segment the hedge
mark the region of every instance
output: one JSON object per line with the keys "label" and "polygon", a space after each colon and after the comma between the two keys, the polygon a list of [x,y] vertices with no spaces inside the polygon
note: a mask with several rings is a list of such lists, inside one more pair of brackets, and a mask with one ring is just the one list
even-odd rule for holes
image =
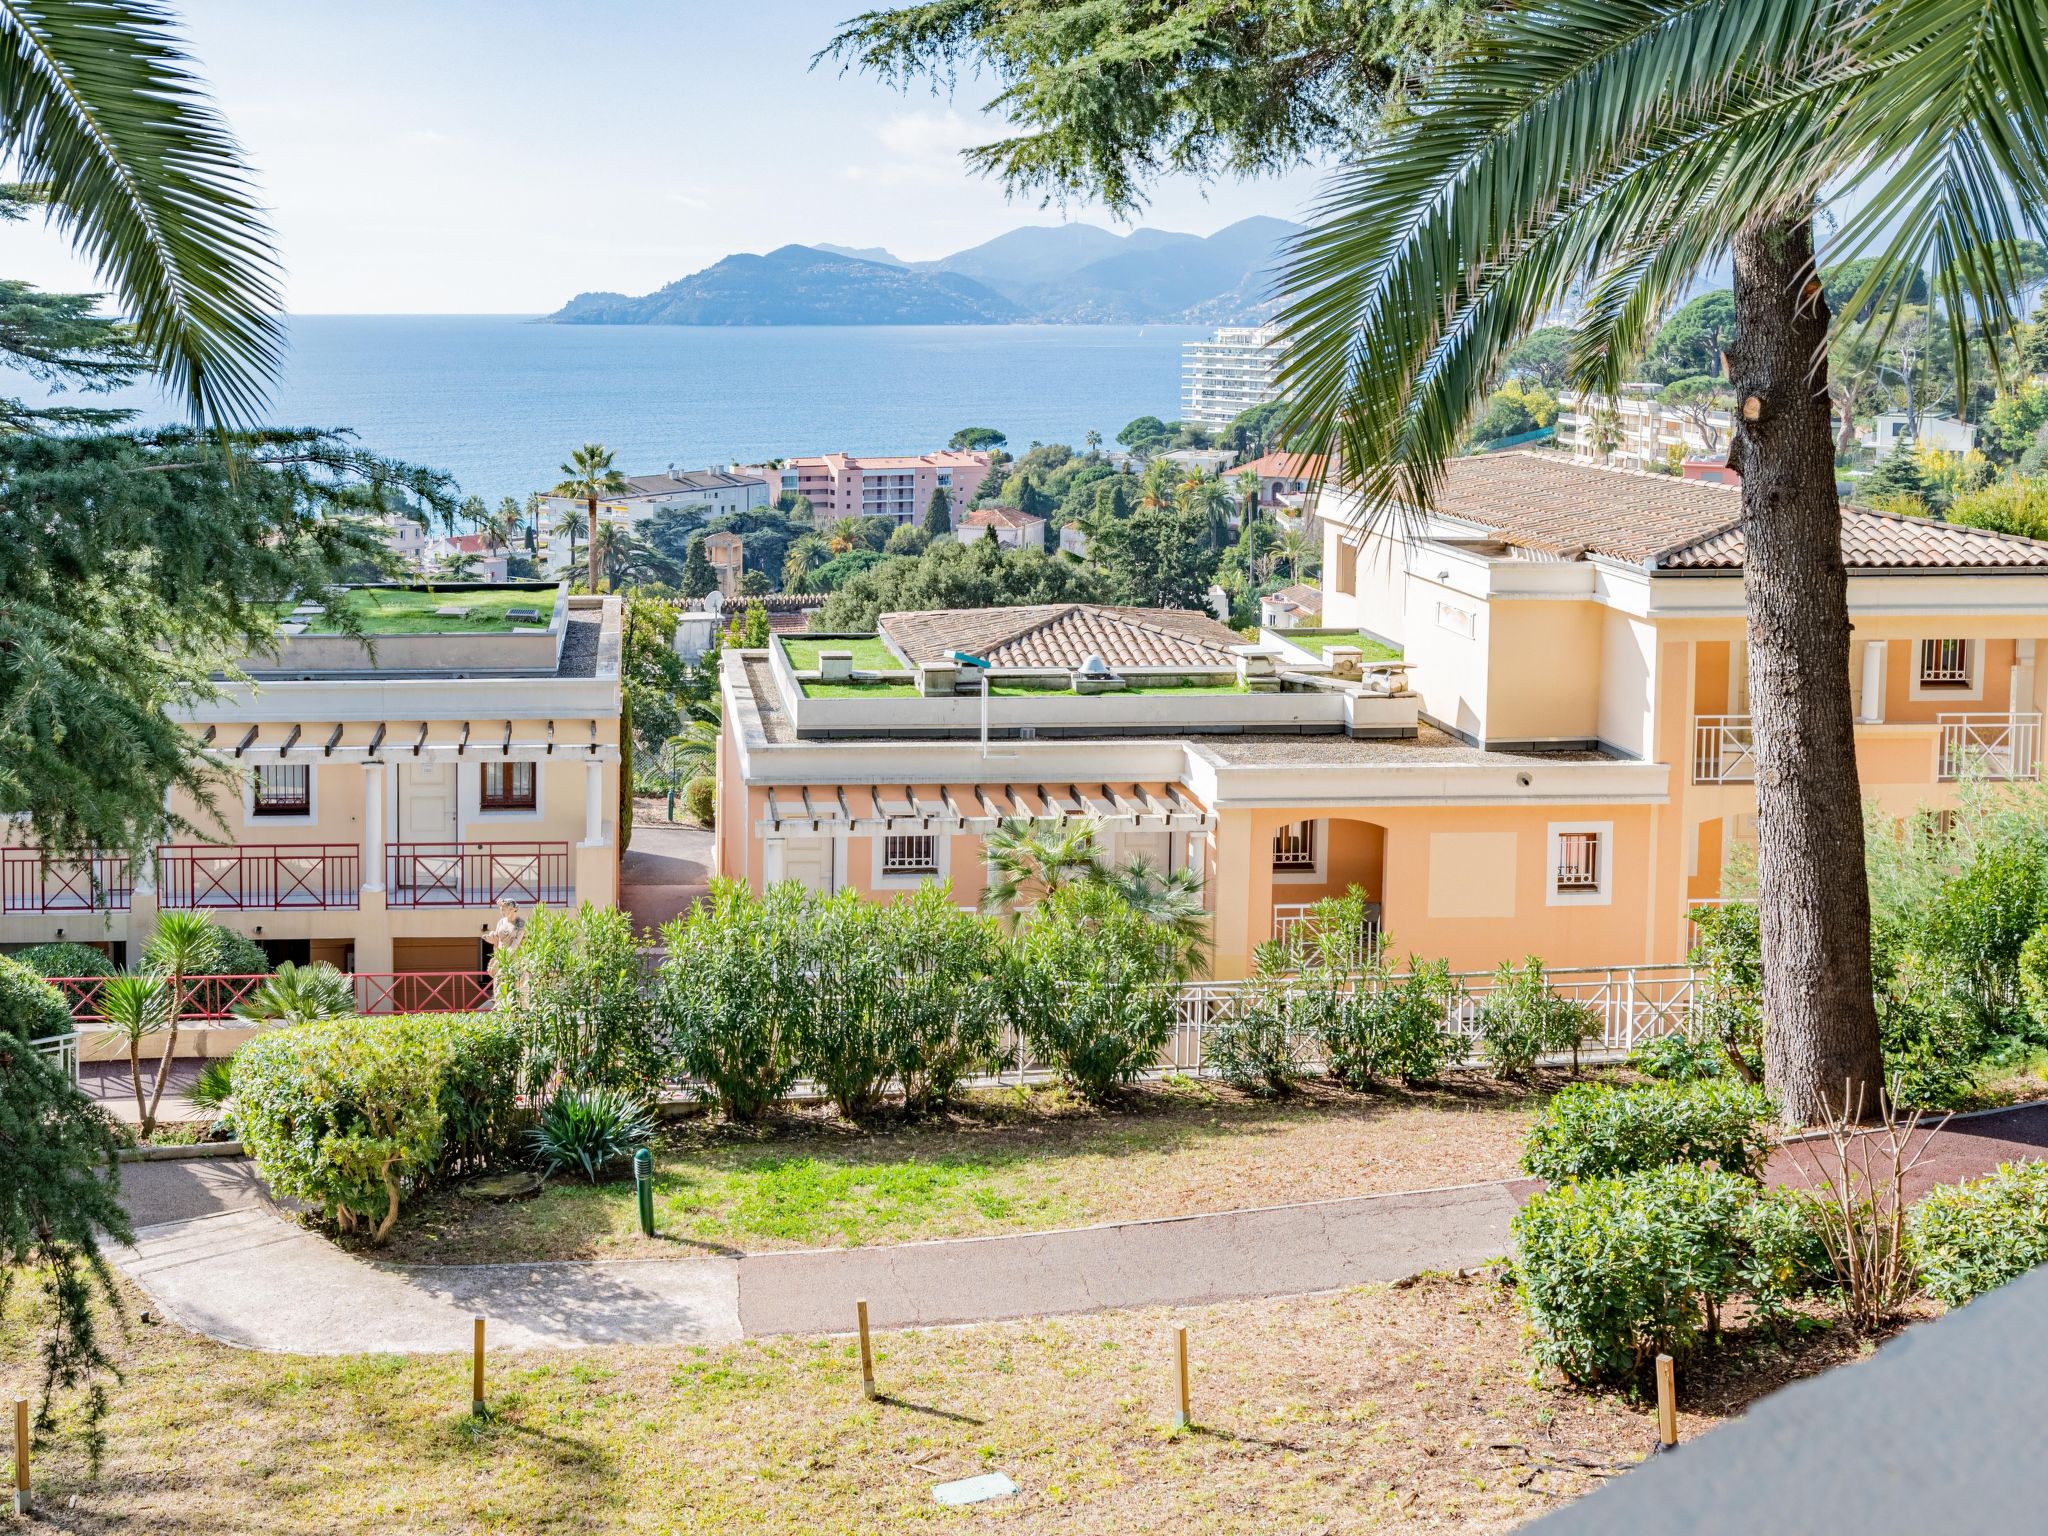
{"label": "hedge", "polygon": [[1630,1088],[1590,1083],[1569,1085],[1554,1095],[1528,1131],[1520,1164],[1527,1173],[1549,1181],[1616,1176],[1676,1163],[1711,1164],[1729,1173],[1756,1178],[1772,1146],[1773,1105],[1765,1093],[1729,1077],[1689,1083],[1662,1083]]}

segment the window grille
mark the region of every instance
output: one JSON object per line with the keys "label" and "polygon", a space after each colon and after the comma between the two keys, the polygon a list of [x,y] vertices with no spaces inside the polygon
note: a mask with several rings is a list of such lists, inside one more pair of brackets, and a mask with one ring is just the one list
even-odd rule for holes
{"label": "window grille", "polygon": [[1555,878],[1556,888],[1559,892],[1595,890],[1599,885],[1600,834],[1592,832],[1559,833],[1558,840],[1558,860]]}
{"label": "window grille", "polygon": [[304,815],[310,812],[310,765],[302,764],[259,765],[254,771],[253,814],[258,815]]}
{"label": "window grille", "polygon": [[1969,663],[1969,641],[1961,639],[1929,639],[1921,641],[1919,677],[1921,685],[1942,687],[1967,686],[1971,681]]}
{"label": "window grille", "polygon": [[1316,862],[1315,839],[1315,822],[1308,821],[1283,827],[1275,836],[1272,867],[1276,871],[1314,870]]}
{"label": "window grille", "polygon": [[935,875],[938,870],[938,840],[936,834],[886,835],[883,852],[883,873],[891,875]]}

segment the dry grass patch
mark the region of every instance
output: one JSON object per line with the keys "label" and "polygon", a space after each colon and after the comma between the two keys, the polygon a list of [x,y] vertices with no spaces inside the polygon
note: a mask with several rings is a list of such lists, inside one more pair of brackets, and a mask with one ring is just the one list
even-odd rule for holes
{"label": "dry grass patch", "polygon": [[[624,1348],[493,1357],[488,1378],[494,1418],[471,1420],[464,1357],[290,1358],[224,1348],[163,1325],[131,1327],[102,1478],[92,1481],[70,1440],[40,1459],[44,1503],[65,1530],[330,1532],[739,1531],[895,1532],[956,1525],[969,1517],[934,1505],[931,1484],[997,1469],[1023,1491],[979,1516],[1017,1533],[1486,1532],[1510,1528],[1624,1470],[1646,1452],[1655,1431],[1643,1404],[1530,1385],[1510,1293],[1489,1277],[1166,1312],[1132,1312],[877,1336],[881,1404],[861,1400],[855,1347],[848,1338],[760,1340],[721,1348]],[[1732,1338],[1682,1382],[1682,1435],[1691,1438],[1780,1383],[1853,1357],[1865,1346],[1835,1329]],[[1169,1338],[1176,1321],[1191,1326],[1197,1432],[1170,1433]],[[31,1355],[21,1310],[0,1336],[0,1390],[21,1390]]]}
{"label": "dry grass patch", "polygon": [[1439,1087],[1360,1094],[1316,1082],[1285,1098],[1267,1101],[1187,1078],[1146,1085],[1113,1110],[1094,1108],[1053,1087],[983,1092],[943,1119],[874,1128],[854,1127],[823,1112],[789,1115],[753,1130],[695,1118],[671,1126],[656,1157],[657,1240],[640,1238],[630,1181],[594,1187],[560,1180],[535,1200],[485,1207],[448,1193],[422,1202],[402,1219],[389,1254],[421,1263],[672,1256],[680,1243],[743,1251],[864,1244],[1027,1231],[1433,1187],[1511,1176],[1530,1115],[1561,1077],[1524,1090],[1461,1074]]}

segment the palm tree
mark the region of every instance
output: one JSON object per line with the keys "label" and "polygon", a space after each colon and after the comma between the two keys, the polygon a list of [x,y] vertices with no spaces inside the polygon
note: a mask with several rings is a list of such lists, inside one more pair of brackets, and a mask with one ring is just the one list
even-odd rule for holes
{"label": "palm tree", "polygon": [[719,723],[699,719],[690,721],[681,732],[664,740],[656,759],[656,774],[665,786],[668,820],[673,821],[675,800],[679,792],[698,777],[715,771],[720,735]]}
{"label": "palm tree", "polygon": [[2010,334],[2020,277],[2017,220],[2040,232],[2048,202],[2048,73],[2039,66],[2040,11],[2034,0],[1983,0],[1959,7],[1930,0],[1551,0],[1542,6],[1484,9],[1467,46],[1437,66],[1418,109],[1362,150],[1337,176],[1318,223],[1301,238],[1282,276],[1284,384],[1317,451],[1340,445],[1346,476],[1368,508],[1425,507],[1510,347],[1560,311],[1576,311],[1572,370],[1580,387],[1614,395],[1663,311],[1713,264],[1732,256],[1736,331],[1724,357],[1740,420],[1730,454],[1741,480],[1757,788],[1767,1080],[1789,1120],[1812,1120],[1830,1107],[1869,1111],[1884,1090],[1869,955],[1869,906],[1849,689],[1849,630],[1826,368],[1832,317],[1815,265],[1814,219],[1842,187],[1857,186],[1857,204],[1841,208],[1831,258],[1872,257],[1869,275],[1841,309],[1889,325],[1935,258],[1960,375],[1973,323],[1997,343]]}
{"label": "palm tree", "polygon": [[[596,546],[598,530],[598,503],[602,498],[624,494],[631,489],[630,483],[613,466],[613,453],[600,444],[586,443],[572,453],[568,462],[560,466],[564,479],[554,489],[554,495],[584,500],[587,512],[587,537],[589,549],[587,576],[589,590],[593,593],[600,591],[600,573]],[[572,562],[574,542],[572,533]]]}
{"label": "palm tree", "polygon": [[40,0],[36,5],[0,5],[0,156],[10,161],[11,179],[40,187],[54,223],[107,280],[133,325],[135,342],[162,379],[205,421],[229,425],[255,416],[281,359],[277,255],[240,149],[205,97],[165,7],[145,0]]}
{"label": "palm tree", "polygon": [[167,999],[166,1040],[154,1079],[145,1121],[154,1125],[176,1048],[183,1012],[187,1004],[186,985],[189,978],[206,974],[217,964],[220,931],[205,914],[183,910],[160,912],[155,932],[144,947],[143,962],[162,979]]}
{"label": "palm tree", "polygon": [[1173,482],[1176,466],[1169,461],[1155,458],[1147,467],[1141,482],[1138,504],[1140,508],[1153,511],[1172,508],[1174,502]]}
{"label": "palm tree", "polygon": [[1297,582],[1301,579],[1302,567],[1317,560],[1320,553],[1319,546],[1298,526],[1282,528],[1275,549],[1276,557],[1287,564],[1290,582]]}
{"label": "palm tree", "polygon": [[349,1017],[358,1013],[353,980],[331,964],[317,962],[303,967],[287,960],[251,994],[231,1010],[236,1017],[251,1023],[293,1025],[317,1020]]}
{"label": "palm tree", "polygon": [[162,977],[152,973],[130,971],[109,977],[102,988],[100,1004],[106,1026],[126,1045],[141,1136],[147,1138],[154,1130],[154,1109],[145,1100],[140,1062],[141,1040],[164,1030],[170,1019],[169,995]]}
{"label": "palm tree", "polygon": [[1091,428],[1084,435],[1084,442],[1087,456],[1093,458],[1099,453],[1103,439],[1103,435],[1099,430]]}
{"label": "palm tree", "polygon": [[823,537],[828,548],[833,555],[843,554],[861,546],[863,531],[859,517],[846,516],[835,520],[824,532]]}
{"label": "palm tree", "polygon": [[1206,972],[1210,950],[1210,918],[1204,900],[1202,877],[1187,867],[1162,872],[1143,858],[1103,870],[1098,878],[1135,912],[1160,929],[1171,948],[1174,973],[1184,980]]}
{"label": "palm tree", "polygon": [[1012,916],[1019,906],[1029,906],[1064,885],[1093,880],[1102,873],[1095,846],[1095,822],[1090,818],[1061,818],[1047,822],[1024,818],[1004,818],[985,840],[983,851],[990,879],[982,898],[983,911]]}
{"label": "palm tree", "polygon": [[552,537],[566,537],[569,544],[568,565],[573,566],[576,562],[577,551],[584,524],[585,515],[581,509],[572,506],[565,509],[549,531]]}

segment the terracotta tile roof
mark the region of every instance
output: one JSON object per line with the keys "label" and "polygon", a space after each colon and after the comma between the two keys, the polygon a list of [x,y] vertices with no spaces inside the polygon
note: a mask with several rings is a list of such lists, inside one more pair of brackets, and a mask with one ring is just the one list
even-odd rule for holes
{"label": "terracotta tile roof", "polygon": [[879,619],[882,634],[910,663],[942,659],[953,649],[981,656],[1000,668],[1077,668],[1089,654],[1100,656],[1109,667],[1187,667],[1227,671],[1236,665],[1230,647],[1244,643],[1241,635],[1205,614],[1191,611],[1071,603],[1002,608],[886,613]]}
{"label": "terracotta tile roof", "polygon": [[1319,588],[1305,584],[1292,584],[1267,595],[1266,601],[1281,601],[1304,610],[1321,613],[1323,605],[1323,593]]}
{"label": "terracotta tile roof", "polygon": [[[1851,570],[2048,568],[2048,543],[1996,532],[1846,505],[1843,510],[1842,544],[1845,565]],[[1740,527],[1731,527],[1659,555],[1657,568],[1671,570],[1740,570],[1745,546]]]}
{"label": "terracotta tile roof", "polygon": [[1251,461],[1247,461],[1223,470],[1220,477],[1228,480],[1249,470],[1263,478],[1303,479],[1312,481],[1321,480],[1326,461],[1321,458],[1275,451]]}
{"label": "terracotta tile roof", "polygon": [[1024,513],[1020,509],[998,506],[984,506],[971,510],[959,520],[963,526],[1025,528],[1035,524],[1043,524],[1045,519]]}
{"label": "terracotta tile roof", "polygon": [[1663,551],[1698,540],[1733,525],[1740,515],[1740,492],[1734,487],[1593,465],[1558,454],[1515,451],[1451,460],[1434,511],[1495,531],[1503,542],[1570,558],[1589,553],[1632,562],[1646,562]]}

